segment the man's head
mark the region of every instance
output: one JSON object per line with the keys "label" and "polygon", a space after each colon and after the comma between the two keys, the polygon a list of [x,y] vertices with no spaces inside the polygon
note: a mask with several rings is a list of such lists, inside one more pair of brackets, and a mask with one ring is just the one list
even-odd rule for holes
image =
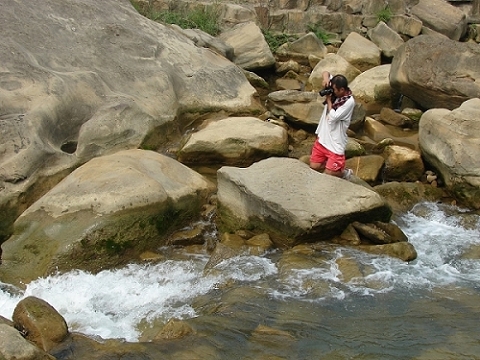
{"label": "man's head", "polygon": [[330,83],[333,89],[335,97],[339,98],[345,96],[349,90],[348,85],[348,80],[342,75],[336,75],[331,79]]}

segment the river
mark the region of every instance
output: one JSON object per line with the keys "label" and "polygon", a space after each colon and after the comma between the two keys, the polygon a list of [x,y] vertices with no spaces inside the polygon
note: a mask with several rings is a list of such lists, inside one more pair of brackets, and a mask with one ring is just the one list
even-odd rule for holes
{"label": "river", "polygon": [[[315,255],[309,255],[308,266],[295,267],[295,262],[276,251],[260,256],[239,256],[220,263],[212,272],[204,273],[203,269],[209,258],[206,252],[197,251],[190,253],[173,249],[160,249],[165,259],[155,264],[133,264],[118,270],[103,271],[95,275],[78,271],[36,280],[21,291],[0,283],[0,315],[11,318],[15,305],[25,296],[34,295],[47,301],[65,317],[70,330],[105,339],[124,339],[129,342],[148,341],[169,318],[185,319],[195,330],[197,337],[202,339],[206,358],[233,359],[480,359],[480,217],[476,214],[448,205],[432,203],[419,203],[409,212],[395,219],[417,250],[418,258],[410,263],[391,258],[371,255],[344,247],[319,246]],[[349,268],[349,275],[341,272]],[[343,267],[346,262],[353,266]]]}

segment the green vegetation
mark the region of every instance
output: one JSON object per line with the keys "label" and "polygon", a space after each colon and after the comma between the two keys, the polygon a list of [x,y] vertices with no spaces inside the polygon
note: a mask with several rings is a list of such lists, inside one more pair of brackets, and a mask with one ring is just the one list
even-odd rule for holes
{"label": "green vegetation", "polygon": [[297,39],[297,37],[295,36],[282,33],[280,34],[275,34],[271,32],[268,30],[262,30],[265,39],[270,49],[273,53],[283,44]]}
{"label": "green vegetation", "polygon": [[330,43],[332,39],[332,38],[331,34],[330,34],[321,27],[319,23],[315,23],[317,24],[308,24],[307,28],[309,32],[313,32],[325,45]]}
{"label": "green vegetation", "polygon": [[175,24],[184,29],[199,29],[213,36],[217,36],[220,32],[219,9],[218,5],[214,3],[212,6],[200,6],[190,9],[177,9],[157,11],[153,7],[150,0],[147,5],[143,6],[136,0],[131,0],[131,3],[138,12],[151,20],[167,24]]}
{"label": "green vegetation", "polygon": [[387,4],[384,8],[384,9],[381,10],[376,14],[378,22],[382,21],[386,23],[390,20],[393,15],[393,14],[389,6]]}

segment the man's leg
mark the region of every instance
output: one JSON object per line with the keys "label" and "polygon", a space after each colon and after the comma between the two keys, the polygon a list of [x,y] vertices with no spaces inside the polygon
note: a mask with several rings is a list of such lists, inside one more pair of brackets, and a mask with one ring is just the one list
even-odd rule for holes
{"label": "man's leg", "polygon": [[337,177],[338,177],[342,178],[344,174],[344,172],[343,170],[335,171],[330,170],[326,169],[325,169],[324,173],[330,175]]}
{"label": "man's leg", "polygon": [[326,149],[321,145],[318,142],[318,140],[316,140],[312,148],[312,150],[310,160],[310,168],[317,171],[322,172],[325,170],[325,166],[327,161],[327,157],[325,153]]}
{"label": "man's leg", "polygon": [[333,176],[341,178],[343,178],[345,174],[345,164],[346,160],[344,155],[340,155],[330,152],[328,155],[328,159],[326,164],[326,168],[324,173]]}
{"label": "man's leg", "polygon": [[310,161],[310,168],[319,172],[324,172],[325,168],[325,163],[318,163]]}

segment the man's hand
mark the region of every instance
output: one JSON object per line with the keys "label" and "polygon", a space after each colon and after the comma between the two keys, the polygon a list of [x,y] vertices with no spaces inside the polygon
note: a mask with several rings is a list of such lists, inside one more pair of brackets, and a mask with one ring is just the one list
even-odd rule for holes
{"label": "man's hand", "polygon": [[329,87],[330,83],[330,73],[328,71],[324,71],[322,74],[322,86],[325,88]]}
{"label": "man's hand", "polygon": [[333,106],[332,105],[332,94],[328,94],[327,96],[326,94],[326,100],[327,110],[329,111],[331,110]]}

